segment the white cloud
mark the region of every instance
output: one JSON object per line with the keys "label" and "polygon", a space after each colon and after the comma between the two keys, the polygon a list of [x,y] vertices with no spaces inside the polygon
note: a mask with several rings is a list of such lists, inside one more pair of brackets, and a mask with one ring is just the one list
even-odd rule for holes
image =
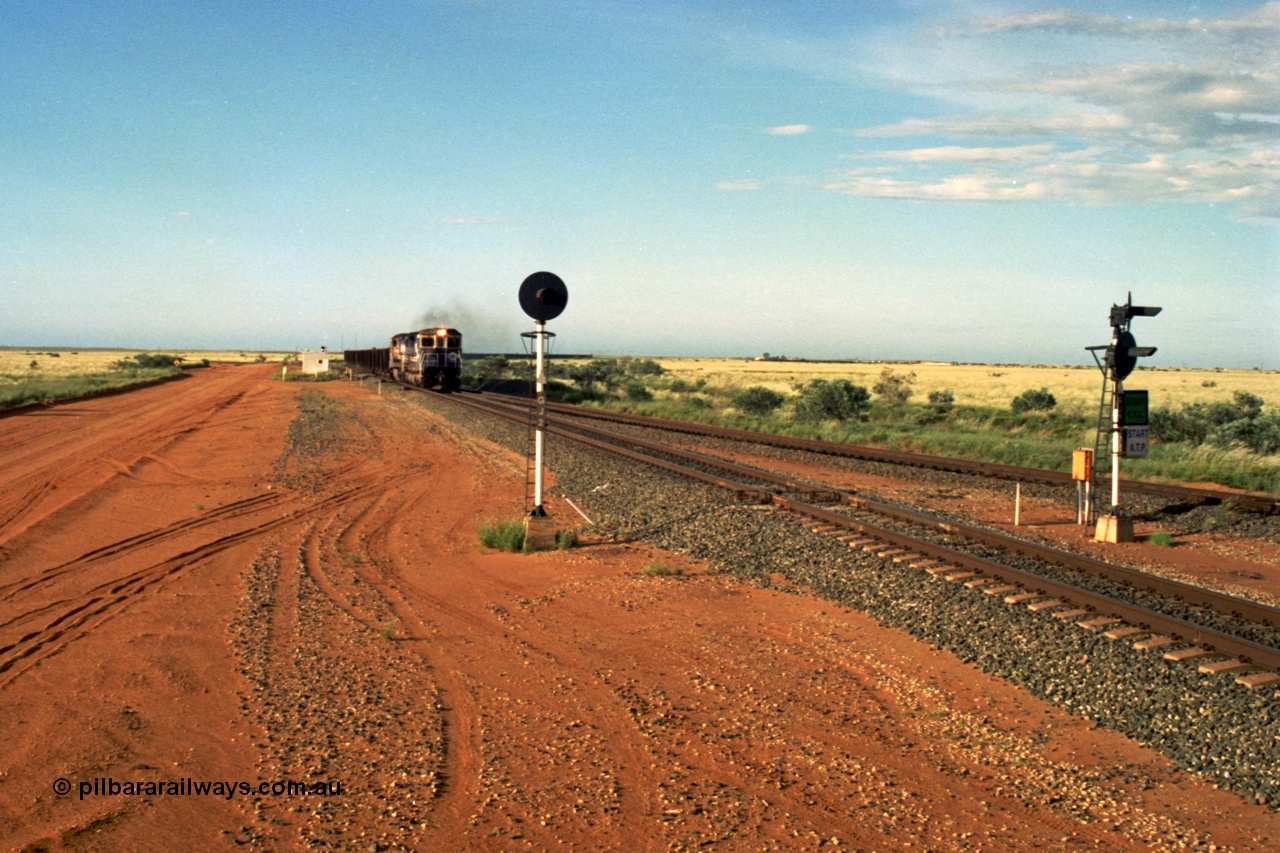
{"label": "white cloud", "polygon": [[1100,134],[1128,133],[1134,122],[1122,114],[1114,112],[1100,113],[1069,113],[1041,116],[1001,116],[995,115],[973,116],[942,116],[925,119],[908,119],[895,124],[857,130],[849,132],[862,137],[930,136],[944,136],[970,138],[991,138],[1034,137],[1059,134],[1096,136]]}
{"label": "white cloud", "polygon": [[806,134],[811,131],[811,126],[806,124],[792,124],[766,128],[765,133],[778,136],[793,136]]}
{"label": "white cloud", "polygon": [[1129,117],[1139,124],[1149,122],[1186,132],[1190,138],[1213,130],[1218,123],[1216,114],[1272,114],[1280,112],[1280,75],[1269,69],[1242,70],[1165,63],[1161,64],[1132,64],[1056,69],[1052,75],[1024,79],[1004,84],[1005,89],[1065,96],[1078,103],[1096,105]]}
{"label": "white cloud", "polygon": [[1014,201],[1043,200],[1050,197],[1050,189],[1041,183],[1022,184],[1010,178],[990,173],[975,173],[947,176],[933,183],[885,178],[861,177],[851,181],[836,182],[826,185],[825,189],[853,195],[931,201]]}
{"label": "white cloud", "polygon": [[1053,199],[1093,205],[1183,201],[1230,203],[1246,217],[1272,217],[1280,205],[1280,5],[1273,1],[1256,10],[1207,18],[1125,18],[1061,9],[989,17],[935,31],[932,40],[917,41],[897,56],[898,85],[967,108],[954,114],[909,118],[892,124],[844,131],[862,139],[917,139],[928,144],[907,148],[856,151],[846,155],[880,169],[843,172],[825,186],[831,191],[880,197],[946,201],[1015,201]]}
{"label": "white cloud", "polygon": [[984,34],[1020,31],[1052,31],[1067,34],[1118,36],[1137,38],[1166,38],[1173,37],[1226,39],[1234,42],[1273,38],[1280,27],[1280,3],[1270,2],[1255,11],[1211,18],[1176,19],[1172,18],[1135,19],[1131,16],[1096,15],[1069,9],[1060,9],[995,16],[974,21],[971,26],[972,30]]}
{"label": "white cloud", "polygon": [[1041,161],[1053,152],[1055,147],[1051,142],[1019,146],[982,147],[947,146],[899,151],[881,151],[868,155],[876,159],[917,163],[967,163],[990,162],[1012,163]]}
{"label": "white cloud", "polygon": [[1141,160],[1118,156],[1110,150],[1093,148],[1070,152],[1047,151],[1040,159],[1003,162],[995,160],[931,160],[936,149],[921,150],[919,159],[909,161],[910,152],[887,152],[899,159],[928,167],[964,163],[972,168],[965,172],[938,174],[936,168],[923,171],[856,169],[839,173],[824,188],[831,191],[860,196],[954,202],[1069,201],[1090,205],[1186,201],[1236,204],[1245,217],[1274,217],[1278,210],[1275,175],[1280,174],[1280,150],[1256,152],[1236,160],[1180,158],[1163,152]]}
{"label": "white cloud", "polygon": [[750,191],[759,190],[761,187],[760,181],[753,179],[738,179],[740,180],[718,182],[714,185],[716,189],[724,191]]}

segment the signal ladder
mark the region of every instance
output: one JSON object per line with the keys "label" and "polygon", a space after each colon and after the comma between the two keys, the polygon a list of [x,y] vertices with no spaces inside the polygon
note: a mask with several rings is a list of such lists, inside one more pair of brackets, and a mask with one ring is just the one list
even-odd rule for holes
{"label": "signal ladder", "polygon": [[1110,371],[1104,368],[1102,372],[1103,376],[1103,384],[1097,423],[1090,486],[1089,510],[1085,522],[1089,527],[1095,524],[1099,515],[1100,494],[1099,490],[1100,480],[1099,467],[1105,465],[1110,453],[1111,436],[1113,428]]}

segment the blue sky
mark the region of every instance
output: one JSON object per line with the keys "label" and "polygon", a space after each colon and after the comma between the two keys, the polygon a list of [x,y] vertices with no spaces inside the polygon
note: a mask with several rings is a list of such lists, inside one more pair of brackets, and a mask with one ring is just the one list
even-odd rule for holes
{"label": "blue sky", "polygon": [[520,281],[537,269],[559,273],[571,292],[568,310],[552,324],[558,351],[648,355],[758,355],[1086,364],[1085,346],[1107,342],[1112,301],[1164,305],[1164,314],[1134,324],[1139,343],[1159,346],[1153,366],[1280,367],[1280,3],[774,2],[486,2],[479,0],[323,2],[75,2],[6,0],[0,4],[0,344],[242,349],[384,345],[389,334],[443,320],[463,328],[469,349],[519,351],[519,333],[532,327],[515,300]]}

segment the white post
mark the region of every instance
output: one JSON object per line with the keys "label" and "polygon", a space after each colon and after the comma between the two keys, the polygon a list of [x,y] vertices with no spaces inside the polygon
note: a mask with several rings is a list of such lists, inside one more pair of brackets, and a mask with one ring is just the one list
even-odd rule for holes
{"label": "white post", "polygon": [[1119,501],[1120,461],[1123,437],[1120,425],[1120,403],[1122,391],[1122,382],[1117,379],[1113,385],[1112,438],[1112,515],[1117,514]]}
{"label": "white post", "polygon": [[543,460],[545,417],[545,390],[546,378],[545,355],[545,323],[538,321],[535,328],[535,350],[536,354],[535,379],[536,404],[538,408],[535,438],[535,478],[534,513],[540,512],[543,504]]}
{"label": "white post", "polygon": [[1021,484],[1019,480],[1016,485],[1015,510],[1015,526],[1020,526],[1020,504]]}

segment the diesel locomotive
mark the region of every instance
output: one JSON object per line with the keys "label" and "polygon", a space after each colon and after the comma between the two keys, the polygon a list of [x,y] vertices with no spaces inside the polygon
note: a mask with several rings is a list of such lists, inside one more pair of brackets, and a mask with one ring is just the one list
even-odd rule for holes
{"label": "diesel locomotive", "polygon": [[349,368],[411,383],[424,388],[455,392],[460,387],[462,367],[462,335],[457,329],[444,327],[430,327],[417,331],[397,334],[391,338],[389,347],[361,350],[345,350],[344,361]]}

